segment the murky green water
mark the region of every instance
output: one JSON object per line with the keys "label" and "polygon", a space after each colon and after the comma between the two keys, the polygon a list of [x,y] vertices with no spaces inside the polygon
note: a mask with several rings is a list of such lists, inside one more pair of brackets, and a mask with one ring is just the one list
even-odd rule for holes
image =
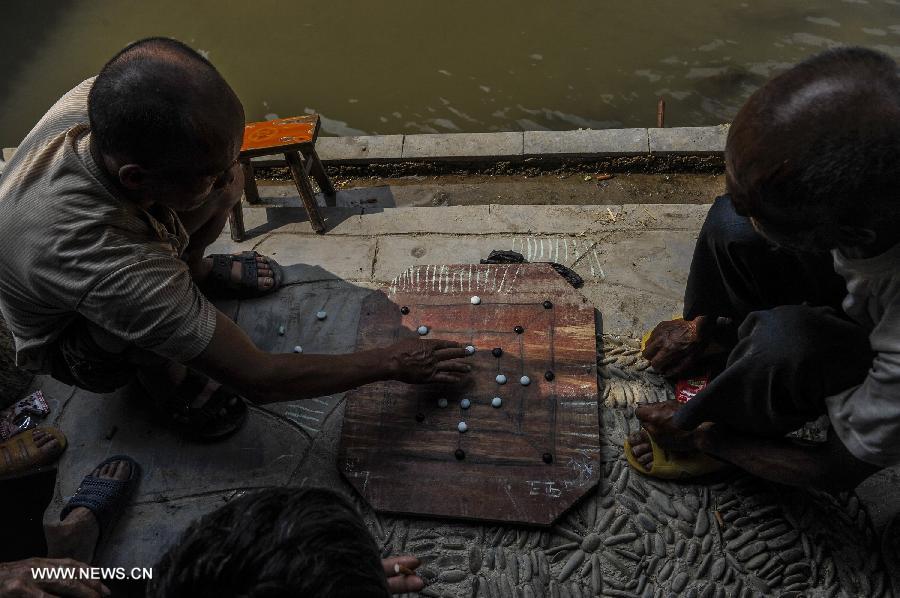
{"label": "murky green water", "polygon": [[838,44],[858,44],[880,49],[900,60],[900,0],[755,0],[747,3],[716,0],[631,0],[625,3],[596,0],[346,0],[312,1],[106,0],[8,0],[0,4],[0,70],[6,81],[0,89],[0,145],[15,145],[50,104],[74,84],[97,71],[106,59],[127,42],[148,35],[176,36],[208,54],[237,91],[251,120],[316,111],[325,116],[325,134],[397,133],[592,128],[654,125],[657,96],[668,100],[667,125],[705,125],[729,120],[747,95],[771,74],[821,49]]}

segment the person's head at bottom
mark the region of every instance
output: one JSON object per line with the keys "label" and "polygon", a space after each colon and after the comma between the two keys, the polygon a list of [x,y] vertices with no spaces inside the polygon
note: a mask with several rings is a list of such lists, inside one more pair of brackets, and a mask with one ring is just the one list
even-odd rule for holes
{"label": "person's head at bottom", "polygon": [[384,598],[390,595],[378,548],[357,510],[343,497],[324,489],[271,488],[237,498],[215,511],[194,522],[155,567],[154,578],[148,588],[148,597],[195,598],[237,596],[245,598],[351,598]]}

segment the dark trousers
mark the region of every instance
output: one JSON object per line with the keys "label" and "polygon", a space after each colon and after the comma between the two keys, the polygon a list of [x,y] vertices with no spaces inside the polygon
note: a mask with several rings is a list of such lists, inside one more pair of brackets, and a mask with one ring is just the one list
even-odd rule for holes
{"label": "dark trousers", "polygon": [[713,421],[750,434],[774,437],[782,436],[825,413],[824,398],[861,383],[873,361],[867,330],[848,319],[839,306],[846,292],[843,279],[834,272],[831,254],[802,254],[774,247],[754,230],[749,220],[735,212],[728,195],[715,200],[697,240],[686,291],[684,316],[689,320],[699,315],[724,316],[739,324],[736,342],[723,371],[676,415],[676,424],[688,430],[705,421]]}

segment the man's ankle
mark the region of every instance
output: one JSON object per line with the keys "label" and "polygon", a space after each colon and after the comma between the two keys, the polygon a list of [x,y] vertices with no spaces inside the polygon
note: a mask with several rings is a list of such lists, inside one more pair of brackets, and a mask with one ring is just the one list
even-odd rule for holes
{"label": "man's ankle", "polygon": [[692,434],[692,438],[695,449],[704,453],[715,453],[720,443],[719,440],[720,427],[711,422],[706,422],[697,427]]}
{"label": "man's ankle", "polygon": [[66,526],[75,525],[82,525],[96,523],[96,518],[90,510],[84,507],[77,507],[68,513],[61,523]]}

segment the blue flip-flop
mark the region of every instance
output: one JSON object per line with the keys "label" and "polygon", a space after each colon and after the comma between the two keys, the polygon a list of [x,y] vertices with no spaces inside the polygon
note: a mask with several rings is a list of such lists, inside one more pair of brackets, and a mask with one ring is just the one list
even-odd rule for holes
{"label": "blue flip-flop", "polygon": [[73,510],[78,507],[88,508],[95,516],[99,524],[101,535],[110,528],[135,489],[140,476],[141,469],[137,462],[128,456],[118,455],[107,458],[95,468],[100,470],[104,465],[117,461],[123,461],[130,464],[130,476],[125,479],[113,479],[96,477],[91,475],[85,476],[73,495],[62,510],[60,516],[61,522]]}

